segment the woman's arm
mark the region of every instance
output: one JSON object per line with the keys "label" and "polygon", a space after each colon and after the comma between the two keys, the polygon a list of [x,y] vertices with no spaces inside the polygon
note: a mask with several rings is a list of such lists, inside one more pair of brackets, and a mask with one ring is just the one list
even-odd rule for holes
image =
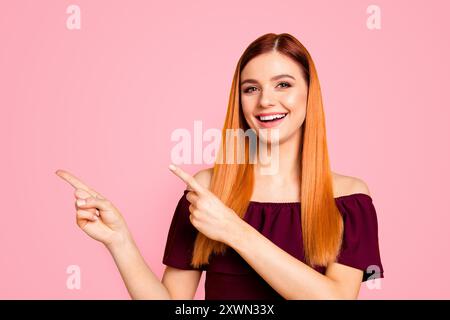
{"label": "woman's arm", "polygon": [[107,246],[116,264],[129,293],[132,299],[161,300],[176,300],[180,299],[187,300],[193,300],[195,295],[201,275],[201,271],[193,270],[184,270],[168,266],[165,270],[161,282],[148,266],[139,251],[131,237],[120,244],[116,244]]}
{"label": "woman's arm", "polygon": [[170,293],[148,266],[139,251],[134,241],[130,235],[129,237],[120,242],[109,245],[107,247],[113,258],[116,264],[129,293],[132,299],[146,299],[167,300],[171,299]]}
{"label": "woman's arm", "polygon": [[323,275],[280,248],[260,233],[228,207],[209,190],[200,184],[197,179],[176,166],[170,165],[170,170],[187,184],[189,191],[185,197],[191,204],[189,208],[190,214],[189,218],[194,227],[210,239],[222,242],[233,248],[273,289],[286,299],[353,299],[357,298],[363,274],[362,270],[336,263],[329,266],[325,275]]}
{"label": "woman's arm", "polygon": [[[64,170],[57,170],[55,173],[74,187],[76,200],[75,206],[76,210],[76,221],[79,227],[88,235],[92,238],[104,244],[110,251],[124,281],[130,295],[134,299],[171,299],[171,295],[168,290],[155,275],[146,264],[135,243],[128,228],[124,218],[117,208],[105,197],[73,175]],[[174,291],[179,289],[177,286],[170,289]]]}
{"label": "woman's arm", "polygon": [[361,270],[335,263],[327,268],[327,274],[323,275],[317,271],[286,252],[272,242],[243,220],[242,224],[230,239],[228,244],[276,291],[286,299],[292,300],[309,299],[357,299],[362,278],[362,272]]}
{"label": "woman's arm", "polygon": [[163,276],[162,281],[163,285],[167,288],[170,294],[172,300],[193,300],[195,296],[202,273],[202,271],[196,270],[185,269],[181,269],[169,266],[166,266]]}
{"label": "woman's arm", "polygon": [[[280,248],[243,220],[239,220],[237,227],[232,228],[237,232],[232,232],[229,245],[237,251],[270,286],[286,299],[357,299],[359,292],[364,271],[338,263],[333,263],[328,266],[324,275],[297,259]],[[371,195],[366,183],[360,179],[352,179],[352,183],[346,188],[347,193],[363,193]]]}

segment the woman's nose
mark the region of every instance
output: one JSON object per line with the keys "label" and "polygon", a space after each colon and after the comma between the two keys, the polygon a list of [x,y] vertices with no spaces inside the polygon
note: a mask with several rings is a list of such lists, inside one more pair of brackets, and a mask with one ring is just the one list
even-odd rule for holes
{"label": "woman's nose", "polygon": [[270,90],[264,90],[262,93],[261,97],[260,102],[261,107],[266,108],[267,108],[271,107],[275,105],[275,98],[273,94]]}

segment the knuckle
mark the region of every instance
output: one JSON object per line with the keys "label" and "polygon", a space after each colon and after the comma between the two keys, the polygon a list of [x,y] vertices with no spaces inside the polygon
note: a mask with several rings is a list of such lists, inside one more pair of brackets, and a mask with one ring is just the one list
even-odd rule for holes
{"label": "knuckle", "polygon": [[203,210],[208,210],[211,206],[211,204],[209,200],[202,198],[198,200],[199,204],[199,208],[201,208]]}
{"label": "knuckle", "polygon": [[198,214],[198,210],[196,206],[192,205],[191,204],[189,210],[191,214],[191,215],[196,216]]}
{"label": "knuckle", "polygon": [[200,199],[197,201],[197,205],[198,209],[203,210],[204,210],[208,207],[207,206],[204,200]]}
{"label": "knuckle", "polygon": [[79,210],[77,210],[76,213],[78,217],[79,217],[83,216],[84,212],[85,211]]}
{"label": "knuckle", "polygon": [[191,204],[192,204],[196,207],[198,207],[198,200],[194,197],[192,197],[191,202],[190,200]]}

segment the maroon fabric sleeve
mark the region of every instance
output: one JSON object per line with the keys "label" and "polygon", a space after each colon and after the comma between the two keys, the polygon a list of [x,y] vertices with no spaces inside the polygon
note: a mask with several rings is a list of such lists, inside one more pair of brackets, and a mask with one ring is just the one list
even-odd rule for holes
{"label": "maroon fabric sleeve", "polygon": [[344,229],[343,242],[340,253],[336,262],[356,268],[363,271],[363,282],[371,279],[380,278],[384,278],[383,269],[380,256],[378,236],[378,224],[376,211],[371,196],[361,193],[346,197],[340,198],[337,204],[343,216],[344,222]]}
{"label": "maroon fabric sleeve", "polygon": [[163,260],[162,259],[163,264],[177,268],[187,270],[204,270],[201,268],[193,268],[190,264],[192,256],[194,244],[198,231],[191,223],[189,217],[190,214],[189,209],[190,202],[186,199],[187,190],[185,190],[183,195],[180,199],[173,215],[167,237]]}

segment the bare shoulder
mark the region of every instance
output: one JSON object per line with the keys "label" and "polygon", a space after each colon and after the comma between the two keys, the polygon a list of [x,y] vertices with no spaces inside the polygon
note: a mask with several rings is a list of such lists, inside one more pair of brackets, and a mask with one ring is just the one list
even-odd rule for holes
{"label": "bare shoulder", "polygon": [[213,172],[213,168],[207,168],[197,172],[194,176],[194,177],[198,183],[204,187],[209,189],[212,176]]}
{"label": "bare shoulder", "polygon": [[332,172],[333,180],[334,197],[337,197],[357,193],[362,193],[371,196],[368,186],[365,181],[359,178],[345,175]]}

